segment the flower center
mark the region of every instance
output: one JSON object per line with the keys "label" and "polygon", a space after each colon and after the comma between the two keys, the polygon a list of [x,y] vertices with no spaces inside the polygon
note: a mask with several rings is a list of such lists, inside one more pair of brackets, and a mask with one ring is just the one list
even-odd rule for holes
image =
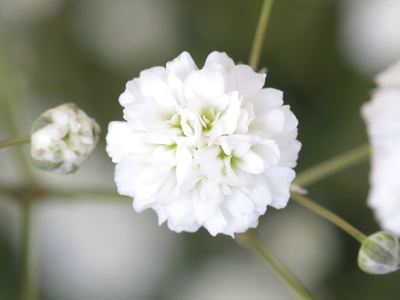
{"label": "flower center", "polygon": [[217,112],[217,114],[213,108],[209,108],[208,111],[206,108],[200,115],[200,121],[203,128],[207,130],[211,129],[212,125],[219,119],[220,113],[221,112]]}

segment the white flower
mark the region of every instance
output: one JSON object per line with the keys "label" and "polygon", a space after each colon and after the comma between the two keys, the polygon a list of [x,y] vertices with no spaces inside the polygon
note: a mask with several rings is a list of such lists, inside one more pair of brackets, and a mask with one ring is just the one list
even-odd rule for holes
{"label": "white flower", "polygon": [[262,89],[266,75],[255,73],[248,65],[237,65],[224,53],[214,52],[209,55],[203,68],[199,70],[188,52],[184,52],[165,67],[155,67],[141,72],[140,77],[128,82],[125,92],[119,98],[120,104],[125,107],[124,114],[125,122],[111,122],[108,129],[107,142],[107,152],[116,164],[115,179],[119,193],[134,198],[133,206],[138,212],[151,207],[157,212],[160,224],[167,220],[170,230],[194,232],[202,225],[213,235],[220,233],[231,235],[257,226],[259,216],[265,213],[267,204],[277,208],[285,207],[289,198],[289,187],[296,174],[293,170],[301,145],[297,140],[297,120],[287,105],[282,107],[282,92],[271,88]]}
{"label": "white flower", "polygon": [[100,133],[100,128],[94,119],[87,116],[85,112],[80,109],[73,103],[68,103],[48,110],[37,118],[33,123],[31,127],[31,159],[34,165],[42,170],[51,171],[57,174],[66,174],[75,172],[87,159],[89,155],[95,147],[99,139]]}
{"label": "white flower", "polygon": [[377,76],[376,81],[379,87],[374,93],[371,101],[363,105],[361,112],[366,124],[372,152],[370,177],[371,187],[369,194],[368,201],[369,206],[373,208],[377,219],[383,229],[400,236],[400,61],[384,72]]}

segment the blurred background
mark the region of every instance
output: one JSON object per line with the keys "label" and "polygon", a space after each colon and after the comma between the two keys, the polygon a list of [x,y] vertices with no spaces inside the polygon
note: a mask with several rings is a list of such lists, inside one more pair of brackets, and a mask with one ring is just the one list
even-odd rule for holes
{"label": "blurred background", "polygon": [[[32,170],[36,179],[43,185],[72,191],[79,188],[116,190],[113,178],[114,166],[104,150],[108,122],[122,119],[122,109],[117,101],[127,81],[138,76],[141,70],[158,65],[164,65],[184,51],[189,51],[201,69],[208,54],[214,50],[227,52],[236,62],[247,63],[262,3],[262,0],[198,0],[0,0],[1,85],[7,85],[11,78],[16,78],[18,90],[11,102],[20,107],[16,116],[22,136],[29,134],[30,123],[43,111],[66,102],[74,102],[101,125],[103,136],[91,158],[76,174],[63,177]],[[32,215],[33,270],[40,300],[180,299],[296,299],[268,271],[259,259],[240,247],[230,236],[213,237],[203,229],[195,233],[177,233],[169,231],[165,224],[159,227],[153,210],[138,214],[132,209],[131,200],[125,197],[77,197],[45,196],[34,203]],[[400,58],[400,2],[395,0],[281,0],[274,3],[260,65],[268,68],[266,86],[283,90],[285,103],[290,105],[299,120],[299,139],[303,145],[296,170],[298,172],[366,142],[367,138],[364,124],[359,114],[360,106],[369,99],[374,86],[373,76]],[[270,209],[261,217],[257,233],[319,299],[400,299],[400,272],[382,276],[367,275],[358,269],[356,261],[359,243],[342,231],[294,202],[289,202],[287,208],[280,210]],[[4,190],[23,184],[23,177],[18,168],[20,162],[13,147],[0,150],[0,235],[0,300],[20,299],[20,254],[21,204]],[[369,163],[365,162],[308,187],[310,198],[337,213],[367,235],[380,229],[367,205]],[[11,138],[9,116],[5,108],[6,96],[0,92],[0,140]],[[22,146],[28,157],[29,146]]]}

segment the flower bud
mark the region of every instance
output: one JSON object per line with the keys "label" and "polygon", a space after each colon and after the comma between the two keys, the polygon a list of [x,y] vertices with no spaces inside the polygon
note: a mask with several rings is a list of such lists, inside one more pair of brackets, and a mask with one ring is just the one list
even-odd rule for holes
{"label": "flower bud", "polygon": [[386,274],[398,270],[400,267],[400,251],[399,242],[397,238],[387,232],[381,231],[366,238],[363,242],[359,251],[358,258],[358,264],[361,269],[367,273],[372,274]]}
{"label": "flower bud", "polygon": [[74,173],[87,159],[89,155],[95,147],[99,139],[101,131],[99,126],[94,119],[87,116],[85,112],[80,109],[73,103],[68,103],[46,111],[33,122],[31,128],[31,159],[34,165],[38,168],[47,171],[51,171],[57,174],[63,174]]}

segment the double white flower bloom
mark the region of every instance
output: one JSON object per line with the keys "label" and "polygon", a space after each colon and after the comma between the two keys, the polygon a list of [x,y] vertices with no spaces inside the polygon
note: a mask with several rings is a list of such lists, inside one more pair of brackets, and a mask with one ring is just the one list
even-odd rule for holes
{"label": "double white flower bloom", "polygon": [[362,110],[362,115],[366,122],[370,142],[372,150],[371,169],[370,179],[371,183],[371,189],[369,195],[368,204],[374,209],[376,217],[383,229],[400,236],[400,61],[387,70],[377,76],[376,81],[379,87],[374,93],[371,101],[363,105]]}
{"label": "double white flower bloom", "polygon": [[287,105],[283,107],[282,92],[271,88],[262,89],[267,75],[256,73],[247,65],[237,65],[224,53],[214,52],[209,55],[203,68],[199,70],[188,52],[184,52],[165,67],[155,67],[141,72],[140,77],[128,82],[125,91],[118,100],[124,108],[125,122],[111,122],[108,129],[107,142],[107,152],[116,164],[115,179],[119,193],[134,198],[133,206],[138,212],[151,207],[157,212],[160,224],[167,220],[170,230],[194,232],[202,225],[213,235],[220,233],[232,235],[236,232],[244,232],[250,227],[257,226],[259,216],[265,213],[267,205],[277,208],[285,207],[290,196],[289,187],[295,176],[294,169],[301,145],[297,140],[297,120]]}

